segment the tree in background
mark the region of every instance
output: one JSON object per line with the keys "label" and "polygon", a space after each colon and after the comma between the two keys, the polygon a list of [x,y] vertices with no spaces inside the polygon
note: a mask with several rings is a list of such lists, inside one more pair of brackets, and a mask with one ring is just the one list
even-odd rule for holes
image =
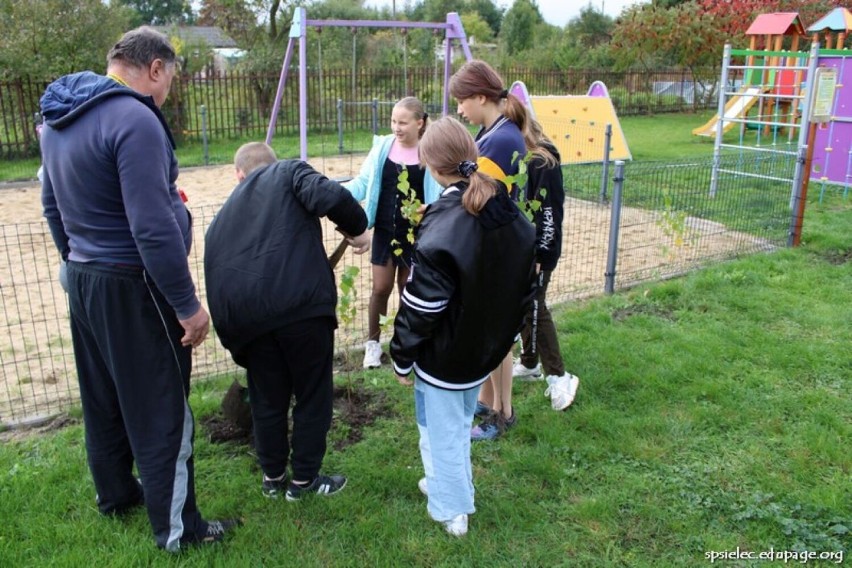
{"label": "tree in background", "polygon": [[702,9],[697,2],[686,2],[671,8],[659,8],[652,5],[639,5],[626,9],[617,20],[611,45],[617,68],[639,67],[648,70],[665,66],[681,66],[689,68],[695,73],[703,73],[715,77],[721,61],[722,46],[724,42],[718,31],[718,18]]}
{"label": "tree in background", "polygon": [[[392,30],[381,30],[337,28],[328,27],[321,30],[308,29],[308,39],[310,48],[309,59],[312,65],[318,65],[320,42],[322,51],[322,67],[327,68],[350,68],[354,57],[355,63],[368,61],[376,65],[392,65],[401,64],[402,60],[401,54],[403,41],[401,35]],[[363,0],[325,0],[316,2],[308,7],[308,18],[315,19],[364,20],[377,18],[377,12],[363,7]],[[378,48],[373,44],[374,40],[388,49]]]}
{"label": "tree in background", "polygon": [[298,4],[298,0],[202,0],[198,21],[199,25],[211,25],[220,27],[230,36],[245,53],[238,67],[251,73],[251,82],[263,114],[269,114],[278,81],[266,74],[280,70],[283,60],[294,6]]}
{"label": "tree in background", "polygon": [[598,11],[590,5],[581,9],[580,14],[568,23],[565,30],[567,34],[576,40],[577,44],[587,48],[595,48],[609,43],[611,39],[614,26],[614,19],[602,12]]}
{"label": "tree in background", "polygon": [[0,0],[0,79],[11,80],[27,77],[52,79],[64,74],[85,70],[91,70],[101,73],[105,71],[107,53],[112,44],[130,27],[130,15],[125,7],[96,0]]}
{"label": "tree in background", "polygon": [[500,32],[503,20],[504,11],[500,8],[491,0],[468,0],[463,11],[466,13],[476,13],[487,23],[491,30],[493,36],[497,36]]}
{"label": "tree in background", "polygon": [[721,44],[728,42],[745,48],[748,44],[745,35],[747,29],[759,14],[778,12],[798,12],[805,28],[813,23],[833,9],[849,3],[843,0],[695,0],[702,12],[710,15],[714,18],[717,31],[721,37]]}
{"label": "tree in background", "polygon": [[[539,34],[544,20],[536,3],[532,0],[516,0],[505,14],[504,21],[501,27],[500,40],[501,48],[504,53],[511,57],[535,47],[539,48],[546,38]],[[547,32],[544,36],[550,36]],[[539,56],[543,55],[539,51]]]}
{"label": "tree in background", "polygon": [[146,24],[159,26],[173,24],[191,25],[194,21],[194,14],[189,0],[118,0],[118,4],[126,6],[132,10],[134,14],[131,22],[133,26]]}
{"label": "tree in background", "polygon": [[672,65],[688,67],[696,76],[714,80],[718,74],[724,43],[730,43],[743,49],[749,45],[745,32],[759,14],[778,12],[798,12],[805,26],[830,11],[833,7],[842,4],[842,0],[694,0],[667,7],[661,2],[633,6],[623,11],[617,22],[613,34],[612,51],[618,68],[640,67],[646,69]]}
{"label": "tree in background", "polygon": [[475,49],[477,44],[491,43],[494,39],[494,34],[492,29],[486,21],[476,12],[467,12],[459,16],[469,42],[473,38],[474,44],[471,49]]}
{"label": "tree in background", "polygon": [[237,43],[239,47],[249,53],[258,48],[263,49],[263,44],[279,44],[286,39],[292,17],[293,7],[298,4],[298,0],[202,0],[197,21],[199,25],[220,27]]}
{"label": "tree in background", "polygon": [[442,22],[446,20],[446,14],[450,12],[455,12],[461,14],[464,10],[467,0],[422,0],[405,10],[407,20],[415,21]]}
{"label": "tree in background", "polygon": [[651,4],[655,7],[665,9],[674,7],[688,2],[691,0],[652,0]]}
{"label": "tree in background", "polygon": [[405,17],[411,21],[445,22],[447,13],[452,12],[458,13],[460,17],[466,14],[477,14],[490,28],[492,37],[497,35],[500,31],[503,20],[503,10],[496,5],[493,0],[421,0],[405,10]]}
{"label": "tree in background", "polygon": [[558,69],[600,69],[611,68],[614,62],[609,47],[614,27],[614,19],[588,4],[583,8],[578,16],[570,20],[564,30],[564,34],[557,35],[554,44],[546,51],[553,54],[553,61]]}

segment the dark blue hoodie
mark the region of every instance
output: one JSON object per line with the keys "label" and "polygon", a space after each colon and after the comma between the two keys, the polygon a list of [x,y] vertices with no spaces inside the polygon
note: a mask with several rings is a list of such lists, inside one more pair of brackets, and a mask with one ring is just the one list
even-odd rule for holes
{"label": "dark blue hoodie", "polygon": [[63,257],[74,261],[137,266],[145,269],[181,319],[191,317],[200,306],[186,260],[191,244],[191,218],[176,189],[178,170],[171,133],[153,99],[121,85],[112,79],[88,71],[63,77],[49,85],[41,100],[41,110],[45,120],[41,141],[44,169],[42,199],[45,215],[55,242]]}

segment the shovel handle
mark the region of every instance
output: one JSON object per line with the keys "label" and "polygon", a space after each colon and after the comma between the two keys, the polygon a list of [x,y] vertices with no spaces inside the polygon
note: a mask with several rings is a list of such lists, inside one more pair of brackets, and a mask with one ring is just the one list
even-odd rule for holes
{"label": "shovel handle", "polygon": [[344,236],[344,237],[332,253],[328,258],[329,263],[332,269],[334,269],[341,259],[349,245],[348,237]]}

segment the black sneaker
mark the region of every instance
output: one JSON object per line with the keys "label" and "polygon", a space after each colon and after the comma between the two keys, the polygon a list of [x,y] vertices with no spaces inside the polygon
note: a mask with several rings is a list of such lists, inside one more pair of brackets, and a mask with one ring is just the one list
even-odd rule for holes
{"label": "black sneaker", "polygon": [[192,544],[210,544],[220,542],[224,539],[226,533],[233,530],[235,528],[242,525],[242,521],[239,519],[228,519],[224,520],[214,520],[208,521],[208,526],[205,534]]}
{"label": "black sneaker", "polygon": [[299,486],[292,482],[290,483],[286,493],[286,497],[287,501],[299,501],[304,495],[312,493],[323,495],[332,495],[342,490],[345,486],[347,482],[346,477],[337,475],[328,476],[324,475],[318,475],[310,484],[303,486]]}
{"label": "black sneaker", "polygon": [[264,475],[261,488],[263,496],[270,498],[277,498],[282,494],[284,494],[287,489],[288,480],[286,474],[279,479],[269,479]]}

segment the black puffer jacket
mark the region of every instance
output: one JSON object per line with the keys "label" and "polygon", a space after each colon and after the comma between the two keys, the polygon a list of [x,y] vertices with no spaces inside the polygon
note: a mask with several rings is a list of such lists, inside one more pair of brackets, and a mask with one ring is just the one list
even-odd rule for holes
{"label": "black puffer jacket", "polygon": [[534,241],[536,232],[502,187],[477,216],[471,215],[462,207],[460,189],[451,186],[428,208],[418,229],[411,275],[404,291],[390,348],[396,372],[405,376],[413,369],[418,377],[436,387],[454,390],[469,389],[483,382],[509,351],[521,327],[535,290]]}
{"label": "black puffer jacket", "polygon": [[223,346],[228,349],[239,363],[239,353],[250,341],[283,325],[314,317],[335,317],[337,294],[334,276],[326,257],[319,218],[325,216],[349,235],[358,235],[367,229],[367,219],[361,207],[344,187],[318,173],[306,163],[298,160],[283,160],[250,174],[233,192],[211,223],[206,233],[204,263],[208,305],[214,326]]}

